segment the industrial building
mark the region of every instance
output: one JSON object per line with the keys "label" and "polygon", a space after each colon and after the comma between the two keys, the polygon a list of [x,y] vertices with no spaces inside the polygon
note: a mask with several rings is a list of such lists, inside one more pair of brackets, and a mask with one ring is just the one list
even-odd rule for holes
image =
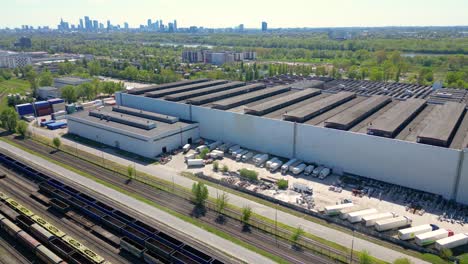
{"label": "industrial building", "polygon": [[182,58],[183,62],[190,63],[207,63],[215,65],[222,65],[226,63],[243,61],[246,60],[256,60],[256,52],[252,51],[242,52],[224,51],[220,51],[202,50],[185,50],[182,54]]}
{"label": "industrial building", "polygon": [[[220,80],[212,81],[204,79],[197,83],[181,82],[166,86],[156,86],[139,93],[117,93],[116,100],[118,105],[176,117],[196,126],[199,137],[238,144],[245,148],[286,158],[294,157],[304,161],[323,165],[333,169],[334,173],[361,176],[442,195],[447,198],[468,203],[468,167],[468,118],[465,101],[440,100],[436,103],[427,100],[440,91],[424,86],[394,83],[390,84],[384,83],[343,80],[307,80],[300,85],[281,81],[281,85],[271,85],[271,80],[248,84]],[[93,134],[72,124],[69,132],[92,138]],[[133,147],[131,151],[146,155],[154,153],[145,151],[152,146],[143,146],[139,148]]]}
{"label": "industrial building", "polygon": [[68,116],[68,127],[70,132],[95,141],[124,150],[131,152],[136,152],[142,156],[151,157],[155,157],[159,155],[173,150],[193,141],[199,138],[199,131],[197,123],[181,121],[176,117],[154,113],[126,107],[106,107],[96,110],[78,112],[72,115]]}
{"label": "industrial building", "polygon": [[59,88],[61,88],[68,85],[75,86],[77,86],[84,83],[91,82],[91,81],[92,80],[83,78],[75,77],[61,77],[57,78],[54,78],[54,87]]}

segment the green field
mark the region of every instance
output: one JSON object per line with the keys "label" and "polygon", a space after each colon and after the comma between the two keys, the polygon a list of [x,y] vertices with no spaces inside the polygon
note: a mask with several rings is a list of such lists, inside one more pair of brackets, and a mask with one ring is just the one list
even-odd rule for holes
{"label": "green field", "polygon": [[13,94],[18,93],[22,95],[26,94],[25,93],[30,91],[30,83],[24,80],[16,79],[11,79],[9,80],[1,81],[0,84],[0,111],[8,107],[7,100],[7,95],[9,94]]}

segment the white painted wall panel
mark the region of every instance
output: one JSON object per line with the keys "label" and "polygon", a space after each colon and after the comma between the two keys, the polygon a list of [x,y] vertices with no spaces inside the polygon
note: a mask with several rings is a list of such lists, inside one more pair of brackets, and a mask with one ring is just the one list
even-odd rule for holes
{"label": "white painted wall panel", "polygon": [[465,204],[468,204],[468,148],[464,150],[464,159],[462,163],[462,166],[460,178],[458,187],[457,196],[457,201]]}
{"label": "white painted wall panel", "polygon": [[137,95],[132,95],[124,93],[121,93],[115,96],[120,100],[116,100],[117,104],[138,109],[143,110],[150,111],[162,114],[174,116],[181,118],[181,119],[190,120],[190,116],[189,105],[184,104],[175,102],[171,102],[159,99],[146,97]]}
{"label": "white painted wall panel", "polygon": [[297,139],[297,157],[312,162],[317,162],[328,166],[341,168],[346,172],[426,191],[443,195],[447,198],[451,198],[456,177],[460,152],[461,151],[408,142],[325,128],[301,124],[298,124]]}

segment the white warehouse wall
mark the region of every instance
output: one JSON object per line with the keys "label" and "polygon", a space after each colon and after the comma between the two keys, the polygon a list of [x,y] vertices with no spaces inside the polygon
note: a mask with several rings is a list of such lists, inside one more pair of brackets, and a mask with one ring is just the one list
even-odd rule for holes
{"label": "white warehouse wall", "polygon": [[190,120],[190,109],[189,105],[184,104],[180,103],[167,101],[160,99],[146,97],[138,95],[132,95],[124,93],[118,93],[116,96],[116,103],[119,105],[125,106],[142,110],[150,111],[162,114],[179,117],[180,119]]}
{"label": "white warehouse wall", "polygon": [[464,148],[464,158],[462,162],[461,172],[460,177],[457,194],[457,196],[456,200],[461,203],[468,204],[468,148]]}
{"label": "white warehouse wall", "polygon": [[441,195],[450,199],[458,172],[458,166],[460,151],[456,150],[397,140],[344,131],[298,124],[297,129],[297,144],[296,157],[311,162],[317,162],[345,172],[388,182]]}

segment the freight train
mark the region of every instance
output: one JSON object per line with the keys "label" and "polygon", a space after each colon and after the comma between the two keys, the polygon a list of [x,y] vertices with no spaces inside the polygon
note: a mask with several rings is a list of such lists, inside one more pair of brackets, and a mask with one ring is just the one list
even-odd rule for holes
{"label": "freight train", "polygon": [[44,193],[60,201],[63,205],[63,211],[67,210],[68,206],[73,209],[80,212],[102,226],[114,231],[121,237],[120,244],[121,249],[125,250],[147,263],[178,263],[182,264],[189,263],[213,264],[224,263],[200,251],[170,235],[134,218],[123,212],[108,205],[104,202],[98,200],[69,186],[22,163],[7,155],[0,153],[0,162],[22,173],[39,184],[39,189]]}

